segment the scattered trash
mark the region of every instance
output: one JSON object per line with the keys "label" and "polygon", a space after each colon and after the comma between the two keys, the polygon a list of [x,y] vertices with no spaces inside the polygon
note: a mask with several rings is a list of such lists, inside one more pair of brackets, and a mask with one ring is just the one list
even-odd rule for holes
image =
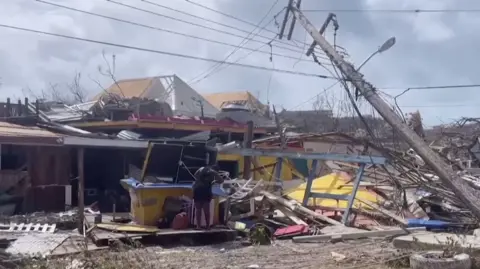
{"label": "scattered trash", "polygon": [[342,254],[335,252],[331,252],[332,258],[336,261],[338,262],[343,260],[346,259],[346,256]]}

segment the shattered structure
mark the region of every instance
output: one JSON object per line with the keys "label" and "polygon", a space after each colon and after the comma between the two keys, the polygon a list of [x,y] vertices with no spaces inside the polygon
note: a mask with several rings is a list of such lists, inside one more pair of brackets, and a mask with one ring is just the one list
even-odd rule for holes
{"label": "shattered structure", "polygon": [[[389,130],[385,129],[373,140],[364,129],[354,128],[350,131],[309,132],[292,132],[299,129],[284,120],[280,128],[269,115],[260,115],[229,101],[212,118],[201,114],[183,115],[168,102],[144,96],[124,96],[116,91],[99,96],[95,101],[69,106],[57,102],[5,103],[0,110],[5,121],[0,126],[2,197],[0,208],[4,217],[2,229],[12,234],[17,246],[24,243],[23,232],[27,231],[38,234],[58,234],[57,246],[63,244],[63,232],[78,227],[79,232],[87,231],[92,245],[101,246],[113,238],[129,238],[200,233],[191,229],[195,214],[190,196],[195,170],[206,165],[218,164],[223,183],[213,188],[215,198],[211,204],[214,233],[229,233],[235,231],[245,234],[251,243],[265,244],[274,239],[293,238],[293,242],[313,242],[333,240],[339,236],[349,239],[373,236],[404,235],[408,232],[431,230],[467,230],[476,227],[476,217],[451,189],[444,184],[420,156],[399,138],[388,136]],[[413,113],[408,121],[410,127],[425,140],[472,189],[480,189],[480,144],[475,131],[462,134],[462,128],[477,130],[470,125],[446,127],[433,136],[431,130],[423,130],[420,113]],[[46,235],[36,235],[40,241]],[[385,123],[378,120],[379,127]]]}

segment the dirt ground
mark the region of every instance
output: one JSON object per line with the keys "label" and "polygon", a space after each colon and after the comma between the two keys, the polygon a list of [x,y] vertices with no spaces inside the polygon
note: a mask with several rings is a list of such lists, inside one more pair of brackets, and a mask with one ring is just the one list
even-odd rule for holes
{"label": "dirt ground", "polygon": [[384,269],[389,268],[402,268],[408,258],[408,253],[394,249],[389,242],[369,240],[361,241],[357,240],[348,243],[324,244],[296,244],[290,241],[277,241],[271,246],[243,246],[239,241],[207,246],[191,247],[173,247],[169,248],[155,247],[146,247],[131,249],[119,249],[115,251],[106,251],[48,260],[49,261],[36,261],[26,268],[65,268],[69,269],[106,268],[131,269],[140,268],[144,269],[163,268],[175,269],[186,268],[218,269],[261,268],[267,269],[272,268],[278,269],[297,268],[328,269],[341,268],[345,269],[354,268]]}

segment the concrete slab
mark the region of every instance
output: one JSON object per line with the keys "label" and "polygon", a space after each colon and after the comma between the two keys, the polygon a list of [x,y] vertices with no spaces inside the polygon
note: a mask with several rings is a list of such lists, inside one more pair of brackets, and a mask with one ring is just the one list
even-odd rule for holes
{"label": "concrete slab", "polygon": [[57,234],[35,233],[30,234],[26,234],[19,238],[14,242],[7,248],[6,252],[15,255],[26,256],[43,257],[48,255],[57,247],[66,240],[70,236],[67,234]]}
{"label": "concrete slab", "polygon": [[343,234],[347,233],[364,232],[365,230],[360,229],[352,227],[343,226],[337,225],[333,225],[331,226],[327,226],[321,229],[321,233],[324,234]]}
{"label": "concrete slab", "polygon": [[468,235],[459,235],[447,233],[417,233],[417,234],[401,236],[394,239],[393,244],[396,248],[409,249],[434,250],[442,250],[447,247],[470,251],[480,254],[480,236]]}

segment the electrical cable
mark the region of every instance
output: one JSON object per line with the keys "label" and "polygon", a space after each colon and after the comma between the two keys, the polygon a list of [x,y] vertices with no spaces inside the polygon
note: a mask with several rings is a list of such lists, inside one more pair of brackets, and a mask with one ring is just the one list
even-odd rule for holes
{"label": "electrical cable", "polygon": [[[185,15],[208,22],[224,27],[236,30],[237,31],[245,33],[249,33],[250,31],[242,29],[238,27],[226,24],[219,22],[187,12],[170,7],[146,0],[140,0],[143,2],[162,8],[176,12]],[[289,43],[281,40],[276,40],[276,42],[288,45],[290,45]],[[270,37],[259,35],[260,36],[264,38],[269,39]],[[265,30],[271,33],[276,33],[273,31],[268,30]]]}
{"label": "electrical cable", "polygon": [[[255,27],[255,24],[253,23],[242,19],[227,13],[217,10],[202,4],[200,4],[191,0],[186,0],[186,2],[187,2],[194,5],[221,15],[249,25]],[[271,33],[277,34],[277,32],[272,30],[266,29],[265,30]],[[302,41],[298,40],[293,40],[295,41],[303,44]]]}
{"label": "electrical cable", "polygon": [[[480,84],[454,84],[450,85],[444,85],[424,86],[420,86],[408,87],[401,95],[411,90],[416,90],[435,89],[446,89],[450,88],[454,89],[459,88],[473,88],[480,87]],[[386,90],[402,90],[406,88],[406,87],[401,88],[399,87],[383,87],[379,89]]]}
{"label": "electrical cable", "polygon": [[[275,6],[278,4],[279,0],[276,0],[259,22],[254,29],[250,31],[246,37],[240,42],[236,48],[229,53],[224,59],[224,61],[226,61],[234,54],[251,40],[256,36],[272,22],[279,13],[280,15],[283,10],[278,13],[273,17],[271,21],[270,21],[261,28],[255,35],[250,38],[250,35],[258,29],[263,22],[268,16]],[[213,74],[217,71],[219,67],[223,65],[224,64],[214,64],[214,65],[210,67],[207,71],[203,72],[196,76],[195,77],[195,78],[191,80],[196,82],[193,83],[198,83],[203,80],[207,78]],[[196,79],[199,78],[198,80]]]}
{"label": "electrical cable", "polygon": [[[254,27],[252,31],[250,31],[246,37],[242,40],[238,46],[234,49],[225,57],[224,61],[226,61],[234,54],[243,46],[249,41],[255,37],[254,35],[250,39],[250,35],[258,29],[263,22],[268,16],[274,7],[278,4],[279,0],[276,0],[273,4],[268,10],[266,14],[262,18],[258,24]],[[201,73],[191,80],[196,82],[193,83],[198,83],[203,80],[215,73],[214,72],[223,64],[214,64],[214,65],[207,69],[207,71]],[[263,26],[263,28],[258,31],[256,35],[257,35],[264,29],[273,21],[275,20],[275,16],[276,16],[282,12],[284,10],[282,10],[273,17],[268,23]],[[198,80],[196,79],[199,78]]]}
{"label": "electrical cable", "polygon": [[[437,89],[444,89],[453,88],[451,89],[460,88],[473,88],[480,87],[480,84],[460,84],[458,85],[448,85],[426,86],[422,86],[408,87],[406,91],[415,90]],[[291,108],[290,110],[292,110],[301,106],[313,100],[324,93],[328,90],[340,83],[340,81],[338,81],[324,89],[325,90],[313,96],[299,104]],[[407,87],[379,87],[378,90],[402,90],[406,88]],[[399,95],[392,97],[394,99],[399,97],[405,93],[407,92],[404,92]],[[411,107],[409,106],[400,106],[403,107]],[[419,107],[417,106],[410,106],[413,107]],[[432,107],[430,106],[423,106],[426,107]],[[384,94],[388,95],[389,94],[384,93]]]}
{"label": "electrical cable", "polygon": [[456,104],[432,105],[409,105],[401,106],[399,107],[408,108],[430,108],[449,107],[479,107],[480,105],[480,103],[476,103],[478,104]]}
{"label": "electrical cable", "polygon": [[[271,41],[260,46],[255,50],[259,50],[267,46],[270,46],[270,50],[272,51],[272,47],[271,43],[276,37],[277,36],[273,37]],[[237,63],[242,60],[248,57],[256,51],[253,51],[237,59],[234,63]],[[321,64],[328,65],[332,65],[329,63],[323,63]],[[226,68],[224,65],[224,69]],[[217,72],[218,73],[220,70]],[[228,65],[227,66],[228,68]]]}
{"label": "electrical cable", "polygon": [[[3,28],[33,33],[45,35],[50,36],[59,37],[67,39],[79,41],[104,45],[139,51],[171,56],[188,59],[210,62],[217,63],[222,63],[223,61],[214,59],[195,56],[171,52],[144,48],[121,44],[91,39],[83,38],[60,34],[26,28],[3,24],[0,24],[0,27]],[[227,62],[227,64],[242,67],[256,69],[258,70],[271,71],[282,73],[311,77],[316,77],[326,79],[333,79],[330,76],[314,74],[281,69],[274,69],[255,65],[241,64],[233,62]]]}
{"label": "electrical cable", "polygon": [[[237,49],[238,45],[233,44],[215,40],[178,32],[162,28],[160,28],[135,22],[117,18],[104,15],[83,10],[49,2],[42,0],[34,0],[40,3],[51,5],[56,7],[65,9],[94,16],[103,18],[132,25],[145,28],[182,36],[186,37],[205,41],[213,43],[233,47]],[[259,51],[253,48],[243,47],[242,49],[270,55],[270,51]],[[282,54],[275,54],[275,56],[291,59],[297,60],[297,58],[293,56],[290,56]],[[302,61],[307,61],[306,59]]]}
{"label": "electrical cable", "polygon": [[336,82],[329,86],[323,89],[323,91],[317,94],[305,101],[289,109],[289,110],[293,110],[304,105],[304,104],[308,103],[319,96],[325,93],[329,90],[335,86],[339,83],[341,82],[337,81]]}
{"label": "electrical cable", "polygon": [[415,14],[422,13],[476,13],[480,12],[480,9],[313,9],[309,10],[302,10],[302,12],[317,12],[340,13],[361,13],[365,12],[374,13],[417,13]]}
{"label": "electrical cable", "polygon": [[[269,42],[264,44],[263,45],[258,47],[257,50],[251,52],[241,57],[234,61],[233,64],[236,64],[240,61],[248,57],[256,51],[261,49],[271,44]],[[231,65],[232,65],[232,63],[225,63],[224,64],[223,69],[218,70],[217,73]],[[199,83],[196,81],[191,84]]]}
{"label": "electrical cable", "polygon": [[[218,29],[208,26],[192,22],[166,15],[156,12],[149,10],[144,9],[119,2],[112,0],[105,0],[110,3],[125,7],[136,10],[142,12],[151,14],[157,16],[173,20],[194,26],[205,29],[213,31],[227,35],[234,36],[240,38],[245,38],[245,36],[240,35]],[[298,53],[300,51],[296,50],[295,51],[296,47],[292,45],[291,46],[292,48],[276,45],[276,47]],[[256,40],[252,40],[252,41],[260,43],[264,43],[266,41]],[[270,39],[267,37],[261,37],[265,39]]]}
{"label": "electrical cable", "polygon": [[[399,111],[400,116],[405,120],[401,107],[413,107],[411,106],[399,106],[397,99],[403,95],[411,90],[415,90],[434,89],[447,89],[452,88],[450,89],[463,88],[469,88],[480,87],[480,84],[459,84],[457,85],[448,85],[430,86],[426,86],[410,87],[405,90],[401,93],[397,95],[393,98],[396,107]],[[439,107],[437,106],[422,106],[425,107]],[[422,107],[420,106],[412,106],[415,107]]]}

